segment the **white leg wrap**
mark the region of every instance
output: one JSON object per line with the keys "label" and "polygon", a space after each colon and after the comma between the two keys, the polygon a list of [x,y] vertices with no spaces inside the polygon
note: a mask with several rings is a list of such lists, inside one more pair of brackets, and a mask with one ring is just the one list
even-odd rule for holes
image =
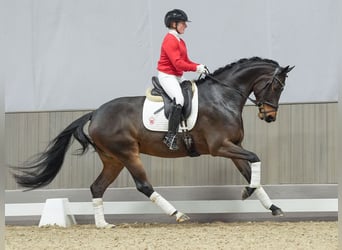
{"label": "white leg wrap", "polygon": [[260,186],[261,172],[261,162],[255,162],[253,163],[252,163],[250,167],[251,167],[251,176],[250,187],[253,188],[258,188]]}
{"label": "white leg wrap", "polygon": [[150,195],[150,200],[155,203],[167,214],[171,216],[172,215],[177,211],[171,204],[158,193],[157,192],[153,192],[151,196]]}
{"label": "white leg wrap", "polygon": [[98,228],[109,228],[114,227],[114,225],[107,223],[104,218],[104,214],[103,199],[101,198],[94,198],[92,200],[94,211],[95,223]]}
{"label": "white leg wrap", "polygon": [[272,202],[267,194],[263,188],[263,186],[262,188],[261,186],[257,188],[254,192],[261,203],[266,209],[270,209],[271,205],[272,207]]}

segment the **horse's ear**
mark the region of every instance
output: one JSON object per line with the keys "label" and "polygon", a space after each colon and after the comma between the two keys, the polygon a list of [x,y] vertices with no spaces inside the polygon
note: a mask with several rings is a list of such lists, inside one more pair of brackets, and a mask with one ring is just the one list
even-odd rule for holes
{"label": "horse's ear", "polygon": [[295,66],[290,67],[289,65],[287,66],[283,69],[284,74],[285,73],[287,73],[291,71]]}

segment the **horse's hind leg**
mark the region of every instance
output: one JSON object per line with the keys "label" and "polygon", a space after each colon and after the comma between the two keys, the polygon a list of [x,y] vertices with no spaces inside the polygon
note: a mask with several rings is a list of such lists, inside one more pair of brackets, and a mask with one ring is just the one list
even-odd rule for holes
{"label": "horse's hind leg", "polygon": [[169,202],[153,189],[152,185],[148,182],[147,176],[141,161],[138,156],[134,159],[128,160],[125,164],[127,169],[128,169],[134,180],[138,191],[142,192],[145,195],[154,203],[158,205],[165,213],[171,216],[175,216],[177,221],[178,222],[182,222],[190,219],[188,216],[176,210]]}
{"label": "horse's hind leg", "polygon": [[102,198],[105,191],[108,187],[116,178],[124,167],[120,161],[100,155],[100,157],[103,163],[103,169],[98,177],[90,187],[92,195],[92,200],[93,204],[94,212],[95,223],[98,228],[110,228],[115,227],[115,225],[107,223],[104,217],[103,198]]}

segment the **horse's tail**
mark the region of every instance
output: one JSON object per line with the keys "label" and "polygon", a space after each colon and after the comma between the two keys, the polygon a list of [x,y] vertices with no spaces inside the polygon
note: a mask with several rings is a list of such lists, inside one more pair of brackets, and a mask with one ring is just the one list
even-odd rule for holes
{"label": "horse's tail", "polygon": [[64,161],[65,155],[71,143],[72,135],[82,146],[81,155],[88,149],[89,144],[93,145],[89,138],[85,134],[82,127],[91,119],[93,112],[91,112],[84,115],[73,122],[67,127],[55,138],[50,142],[45,151],[35,156],[33,159],[26,162],[18,167],[13,168],[20,173],[13,175],[17,183],[22,186],[31,189],[33,189],[48,185],[56,176],[60,170]]}

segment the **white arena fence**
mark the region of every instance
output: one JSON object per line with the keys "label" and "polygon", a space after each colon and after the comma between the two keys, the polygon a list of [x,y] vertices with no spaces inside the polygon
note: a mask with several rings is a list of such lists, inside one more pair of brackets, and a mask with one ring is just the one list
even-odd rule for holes
{"label": "white arena fence", "polygon": [[[241,191],[244,186],[213,186],[159,187],[155,189],[167,199],[179,210],[189,215],[192,222],[235,221],[245,221],[278,220],[282,221],[301,220],[336,220],[338,209],[338,184],[318,185],[267,185],[263,187],[276,205],[283,209],[285,217],[273,217],[270,211],[266,210],[254,196],[247,200],[241,202]],[[77,222],[81,224],[86,223],[93,223],[93,210],[90,191],[86,189],[43,189],[26,192],[18,191],[6,191],[5,200],[5,210],[6,224],[38,224],[46,200],[54,198],[68,198],[70,213],[75,216]],[[104,209],[106,218],[114,223],[127,222],[174,222],[174,219],[164,214],[162,210],[134,188],[112,188],[107,190],[104,197]]]}

